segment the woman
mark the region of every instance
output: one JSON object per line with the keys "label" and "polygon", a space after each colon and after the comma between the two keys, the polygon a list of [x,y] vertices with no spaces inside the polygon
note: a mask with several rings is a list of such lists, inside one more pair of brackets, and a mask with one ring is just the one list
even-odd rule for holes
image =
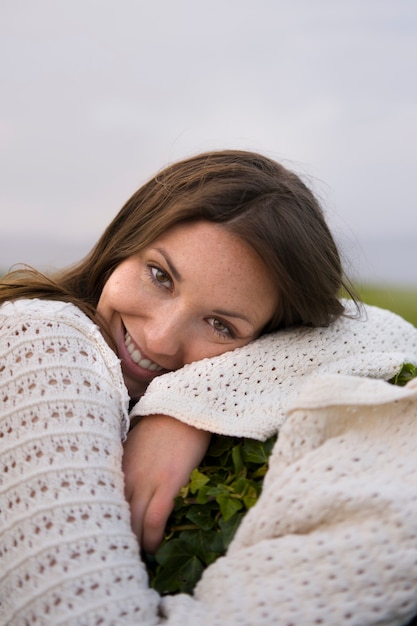
{"label": "woman", "polygon": [[[1,458],[3,467],[1,514],[1,623],[157,624],[160,598],[148,588],[144,569],[130,525],[130,512],[123,496],[122,443],[128,429],[128,404],[139,400],[130,416],[143,416],[129,434],[125,446],[126,493],[132,509],[132,523],[141,547],[151,550],[157,546],[175,494],[205,453],[211,431],[263,438],[277,429],[283,419],[284,407],[309,373],[316,370],[390,378],[405,361],[417,362],[416,330],[395,316],[369,308],[366,323],[354,319],[355,307],[338,299],[341,286],[348,290],[337,249],[315,198],[298,177],[268,159],[252,153],[229,151],[201,155],[170,166],[138,190],[120,211],[88,257],[78,265],[50,279],[31,271],[11,272],[1,284]],[[204,582],[199,602],[175,598],[171,623],[217,623],[224,608],[205,603]],[[259,623],[259,615],[251,609],[243,623]],[[226,618],[227,623],[241,623],[238,613]]]}

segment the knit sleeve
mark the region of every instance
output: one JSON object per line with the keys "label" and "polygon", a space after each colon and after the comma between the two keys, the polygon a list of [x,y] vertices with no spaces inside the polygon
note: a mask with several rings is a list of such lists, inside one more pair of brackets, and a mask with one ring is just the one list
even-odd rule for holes
{"label": "knit sleeve", "polygon": [[417,473],[415,461],[415,443],[417,436],[417,379],[404,388],[397,388],[383,381],[333,375],[315,378],[303,389],[282,429],[271,458],[262,493],[255,507],[248,512],[231,544],[227,555],[208,567],[197,586],[193,599],[180,596],[165,599],[163,606],[168,625],[182,619],[185,626],[197,623],[201,626],[240,625],[252,626],[297,625],[404,626],[417,612],[417,553],[416,530],[417,506]]}
{"label": "knit sleeve", "polygon": [[147,575],[139,557],[138,544],[131,530],[129,509],[124,497],[124,484],[121,468],[123,423],[127,408],[118,361],[95,331],[64,306],[42,307],[28,316],[17,303],[8,317],[0,316],[0,624],[9,626],[40,625],[93,625],[154,624],[158,597],[147,587]]}
{"label": "knit sleeve", "polygon": [[179,370],[154,379],[144,396],[133,409],[132,416],[167,414],[191,425],[219,434],[248,437],[263,440],[277,431],[285,420],[285,408],[295,397],[308,376],[317,373],[334,373],[388,379],[396,374],[404,362],[417,363],[417,329],[394,313],[376,307],[364,306],[362,318],[353,318],[354,307],[345,301],[347,316],[341,317],[326,328],[299,328],[286,330],[267,335],[248,345],[217,357],[190,364]]}

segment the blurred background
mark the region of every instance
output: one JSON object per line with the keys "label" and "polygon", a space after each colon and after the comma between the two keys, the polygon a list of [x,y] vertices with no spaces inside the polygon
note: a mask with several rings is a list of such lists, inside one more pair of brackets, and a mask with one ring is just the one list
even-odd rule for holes
{"label": "blurred background", "polygon": [[26,262],[48,270],[74,262],[86,253],[131,193],[158,169],[173,161],[204,150],[232,147],[261,151],[299,173],[319,196],[334,234],[341,247],[349,273],[364,295],[410,318],[417,315],[417,277],[415,257],[417,222],[415,185],[417,164],[417,3],[413,0],[213,0],[204,3],[196,0],[83,0],[0,0],[0,81],[0,269],[5,272],[13,263]]}

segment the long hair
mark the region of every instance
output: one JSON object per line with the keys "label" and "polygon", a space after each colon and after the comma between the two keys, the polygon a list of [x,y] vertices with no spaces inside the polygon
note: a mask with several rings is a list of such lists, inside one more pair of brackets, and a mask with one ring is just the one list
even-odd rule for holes
{"label": "long hair", "polygon": [[259,154],[245,151],[226,150],[206,153],[183,160],[165,168],[135,192],[112,221],[88,256],[77,264],[48,278],[32,270],[12,272],[0,282],[0,302],[23,297],[66,300],[75,303],[93,318],[104,285],[115,268],[124,260],[142,250],[172,227],[180,223],[202,220],[218,223],[250,244],[263,260],[275,284],[279,297],[278,308],[265,331],[301,324],[323,326],[342,314],[344,309],[339,297],[342,288],[355,299],[354,292],[343,272],[340,256],[318,201],[299,177],[276,162]]}

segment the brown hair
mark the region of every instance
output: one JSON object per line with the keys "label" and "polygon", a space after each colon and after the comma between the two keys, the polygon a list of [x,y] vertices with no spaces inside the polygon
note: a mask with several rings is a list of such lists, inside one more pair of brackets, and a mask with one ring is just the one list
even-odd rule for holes
{"label": "brown hair", "polygon": [[192,157],[168,166],[134,193],[107,228],[88,256],[79,263],[49,278],[31,270],[12,272],[1,281],[0,288],[0,301],[24,297],[37,297],[70,301],[78,305],[92,317],[104,285],[112,272],[122,261],[140,251],[176,224],[187,221],[206,220],[219,223],[248,242],[262,258],[275,282],[279,297],[279,308],[265,331],[301,324],[317,326],[326,325],[345,310],[339,299],[341,287],[353,297],[353,290],[344,276],[338,250],[316,198],[299,177],[273,160],[252,152],[227,150],[207,153]]}

